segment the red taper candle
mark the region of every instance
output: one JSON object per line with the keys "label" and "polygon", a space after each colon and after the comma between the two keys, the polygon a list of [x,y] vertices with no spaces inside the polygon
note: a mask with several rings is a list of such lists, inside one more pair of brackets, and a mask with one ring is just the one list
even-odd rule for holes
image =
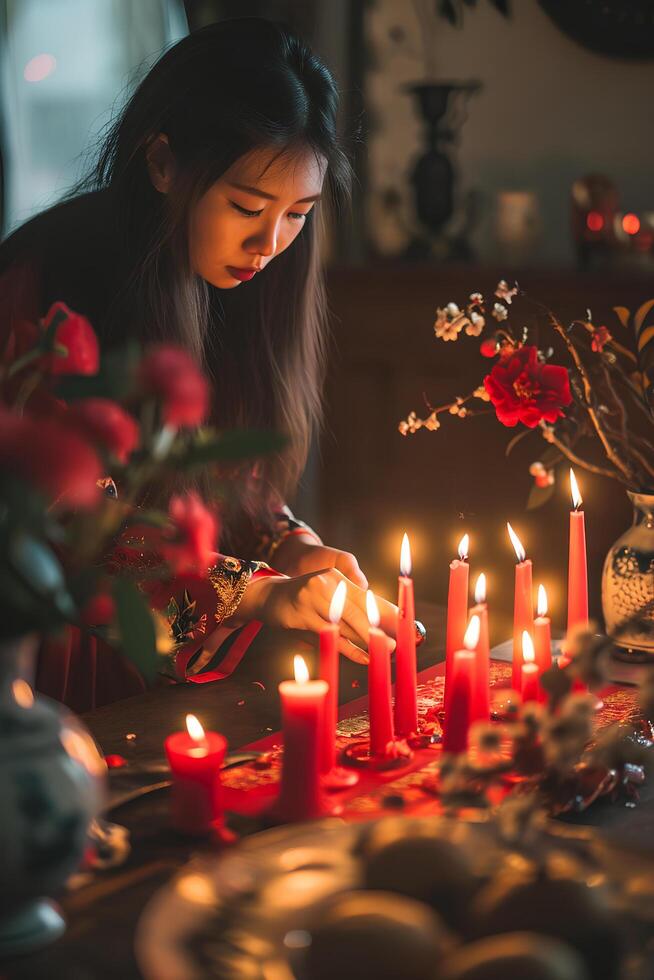
{"label": "red taper candle", "polygon": [[539,681],[539,668],[535,661],[535,655],[533,642],[529,632],[525,630],[522,635],[523,661],[521,668],[521,692],[523,702],[536,701],[539,699],[540,686]]}
{"label": "red taper candle", "polygon": [[205,732],[201,724],[193,714],[186,717],[187,732],[177,732],[167,737],[164,744],[173,779],[171,800],[173,825],[178,831],[191,835],[204,835],[223,822],[220,773],[227,747],[227,741],[221,734],[214,732]]}
{"label": "red taper candle", "polygon": [[580,627],[584,629],[588,628],[588,586],[587,563],[585,528],[585,517],[584,512],[581,508],[583,502],[574,472],[571,467],[570,472],[570,483],[573,509],[570,513],[569,548],[568,581],[568,606],[567,625],[568,631]]}
{"label": "red taper candle", "polygon": [[464,648],[455,652],[452,663],[451,692],[445,711],[443,740],[443,751],[454,754],[465,752],[468,746],[469,728],[473,720],[472,706],[475,677],[476,655],[475,651],[479,638],[480,621],[478,615],[473,615],[464,636]]}
{"label": "red taper candle", "polygon": [[541,583],[538,588],[537,611],[537,616],[534,621],[534,637],[535,659],[539,673],[539,701],[546,701],[548,696],[540,684],[540,677],[545,671],[549,670],[552,664],[551,639],[551,626],[550,619],[547,614],[548,610],[547,595],[544,587]]}
{"label": "red taper candle", "polygon": [[480,628],[479,639],[475,652],[476,656],[472,714],[474,720],[490,720],[490,657],[488,615],[488,607],[486,601],[486,577],[483,572],[478,576],[475,586],[475,605],[471,610],[471,615],[479,616]]}
{"label": "red taper candle", "polygon": [[400,565],[400,576],[398,582],[398,613],[396,637],[395,730],[399,736],[406,736],[416,732],[418,724],[417,701],[417,670],[416,647],[415,608],[413,581],[411,577],[412,564],[408,536],[404,534],[401,550]]}
{"label": "red taper candle", "polygon": [[380,616],[374,594],[368,589],[366,598],[368,619],[370,624],[368,646],[369,661],[368,670],[369,719],[370,737],[370,756],[386,757],[394,738],[391,692],[391,677],[390,654],[386,634],[379,628]]}
{"label": "red taper candle", "polygon": [[519,692],[521,688],[521,666],[523,661],[522,634],[526,629],[531,636],[533,632],[532,562],[526,556],[524,548],[520,540],[509,523],[507,521],[507,529],[517,557],[515,572],[514,612],[513,643],[512,672],[512,688]]}
{"label": "red taper candle", "polygon": [[306,820],[321,815],[324,811],[320,780],[322,748],[323,722],[328,685],[323,679],[310,681],[306,665],[302,657],[295,655],[294,660],[295,680],[287,680],[280,683],[279,690],[282,706],[283,758],[280,793],[278,806],[279,814],[286,821]]}
{"label": "red taper candle", "polygon": [[329,610],[329,624],[324,626],[319,632],[319,671],[320,679],[326,682],[328,686],[325,702],[322,743],[321,768],[323,773],[329,772],[336,764],[336,729],[338,717],[339,663],[339,624],[342,616],[347,593],[346,581],[341,581],[337,586],[332,597]]}
{"label": "red taper candle", "polygon": [[447,707],[451,685],[454,653],[462,647],[468,616],[469,565],[467,561],[469,544],[469,535],[465,534],[459,543],[458,548],[459,559],[450,562],[447,614],[446,639],[446,654],[444,692],[445,707]]}

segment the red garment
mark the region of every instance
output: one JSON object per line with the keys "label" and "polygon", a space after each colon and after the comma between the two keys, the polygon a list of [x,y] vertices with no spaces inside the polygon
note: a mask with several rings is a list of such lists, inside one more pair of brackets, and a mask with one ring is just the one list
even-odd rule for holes
{"label": "red garment", "polygon": [[[144,691],[147,686],[136,668],[100,639],[83,629],[67,626],[59,635],[45,638],[38,651],[35,688],[80,713]],[[179,600],[187,587],[197,604],[197,618],[205,618],[205,633],[198,633],[178,649],[173,659],[175,679],[181,682],[187,680],[199,683],[223,679],[232,673],[261,627],[262,623],[252,622],[238,629],[219,628],[213,631],[216,596],[208,579],[198,576],[178,577],[158,584],[157,594],[151,596],[153,608],[165,610],[171,597]],[[11,265],[0,277],[0,364],[10,363],[33,347],[36,321],[47,312],[41,308],[39,278],[35,269],[25,263]],[[279,574],[272,570],[260,570],[253,577]],[[211,638],[210,649],[205,651],[203,642]],[[221,658],[220,649],[225,644],[227,653]]]}

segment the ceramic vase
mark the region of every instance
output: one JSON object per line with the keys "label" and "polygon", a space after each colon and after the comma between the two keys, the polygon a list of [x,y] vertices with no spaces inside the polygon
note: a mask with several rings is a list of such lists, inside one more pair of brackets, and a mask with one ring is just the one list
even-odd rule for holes
{"label": "ceramic vase", "polygon": [[619,538],[608,552],[604,565],[602,580],[602,602],[606,631],[619,648],[617,654],[620,658],[636,662],[654,660],[654,493],[639,493],[627,491],[635,512],[632,526]]}
{"label": "ceramic vase", "polygon": [[31,686],[21,674],[37,641],[33,636],[0,642],[0,956],[14,955],[47,944],[64,931],[64,920],[52,898],[62,891],[68,876],[79,867],[85,850],[88,825],[102,805],[106,768],[91,736],[78,719],[49,699],[33,695]]}

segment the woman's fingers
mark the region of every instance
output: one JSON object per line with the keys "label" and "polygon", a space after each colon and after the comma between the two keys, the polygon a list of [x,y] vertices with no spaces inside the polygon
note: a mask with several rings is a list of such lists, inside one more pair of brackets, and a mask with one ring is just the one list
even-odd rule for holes
{"label": "woman's fingers", "polygon": [[[358,645],[363,644],[367,649],[370,625],[366,614],[362,611],[357,603],[352,600],[347,600],[345,606],[340,626],[341,635]],[[394,651],[396,644],[394,638],[386,636],[386,641],[389,654]]]}
{"label": "woman's fingers", "polygon": [[356,663],[366,666],[369,662],[369,656],[367,652],[345,638],[341,636],[338,646],[339,653],[343,655],[350,660]]}
{"label": "woman's fingers", "polygon": [[[374,594],[380,615],[380,628],[389,636],[395,638],[398,611],[398,607],[392,603],[376,594]],[[366,598],[366,591],[348,586],[348,597],[360,607],[366,617],[367,623]]]}
{"label": "woman's fingers", "polygon": [[364,590],[368,588],[368,580],[361,570],[357,560],[353,554],[338,551],[336,555],[335,567],[348,579],[355,585]]}
{"label": "woman's fingers", "polygon": [[[339,626],[339,631],[345,638],[358,645],[367,646],[370,626],[367,614],[360,601],[365,594],[362,590],[348,583],[346,597]],[[325,619],[329,619],[329,607],[335,586],[342,580],[342,575],[337,571],[332,571],[323,576],[323,584],[326,592],[327,606],[323,613]],[[395,647],[395,641],[388,637],[388,646],[390,653]]]}
{"label": "woman's fingers", "polygon": [[394,604],[380,597],[376,597],[380,615],[380,627],[390,636],[395,637],[397,628],[398,607]]}

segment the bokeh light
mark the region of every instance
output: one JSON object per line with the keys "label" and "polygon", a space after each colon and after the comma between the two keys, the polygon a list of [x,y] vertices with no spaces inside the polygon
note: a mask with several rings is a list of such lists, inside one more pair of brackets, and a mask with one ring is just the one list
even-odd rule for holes
{"label": "bokeh light", "polygon": [[634,213],[626,213],[622,220],[622,226],[625,233],[632,235],[636,235],[640,229],[640,220]]}
{"label": "bokeh light", "polygon": [[604,218],[598,211],[592,211],[587,215],[586,224],[589,231],[598,232],[602,230],[604,226]]}
{"label": "bokeh light", "polygon": [[53,74],[57,66],[57,60],[52,54],[42,53],[32,58],[25,66],[23,74],[25,80],[32,83],[38,82],[42,81]]}

